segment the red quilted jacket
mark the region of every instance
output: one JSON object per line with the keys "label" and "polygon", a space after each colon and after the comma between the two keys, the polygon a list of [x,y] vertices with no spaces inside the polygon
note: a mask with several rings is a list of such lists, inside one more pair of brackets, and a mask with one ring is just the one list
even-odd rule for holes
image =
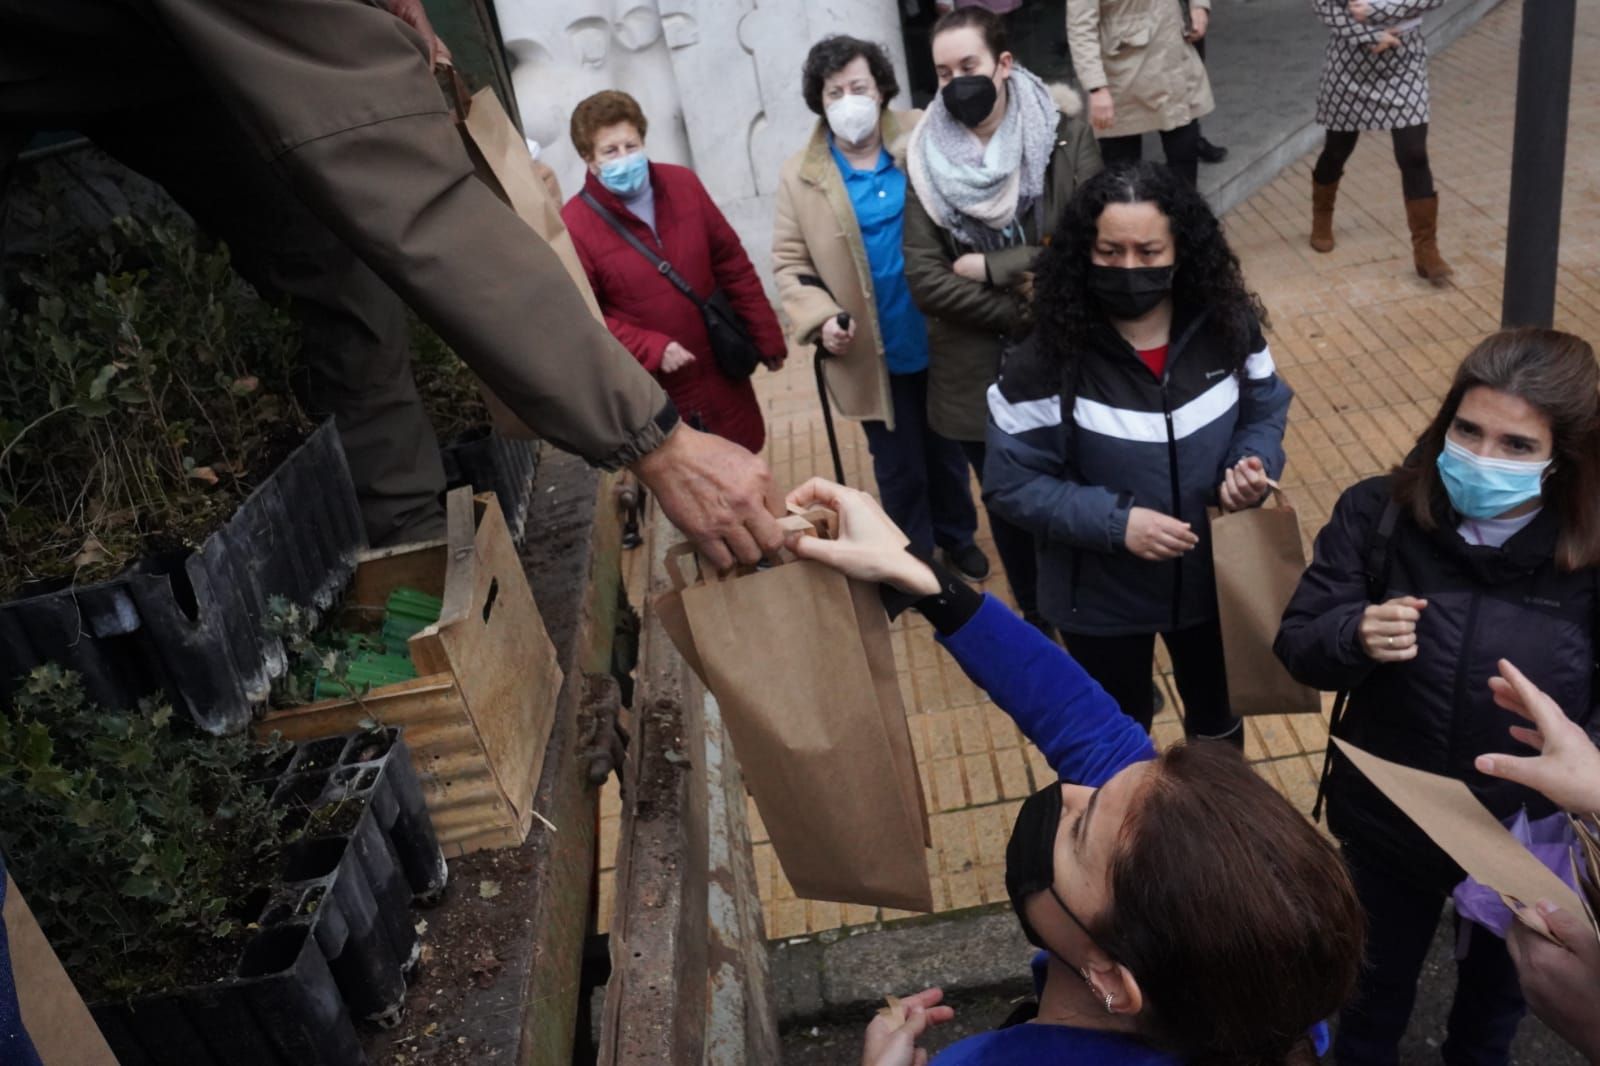
{"label": "red quilted jacket", "polygon": [[[764,422],[750,380],[733,382],[717,369],[699,308],[622,239],[582,198],[574,196],[561,212],[611,332],[662,385],[686,421],[759,452],[765,442]],[[590,173],[584,189],[626,224],[638,239],[664,258],[703,297],[721,287],[766,359],[781,360],[787,351],[782,329],[739,238],[691,170],[670,164],[649,164],[659,239]],[[663,351],[674,340],[696,356],[693,362],[669,375],[660,371]]]}

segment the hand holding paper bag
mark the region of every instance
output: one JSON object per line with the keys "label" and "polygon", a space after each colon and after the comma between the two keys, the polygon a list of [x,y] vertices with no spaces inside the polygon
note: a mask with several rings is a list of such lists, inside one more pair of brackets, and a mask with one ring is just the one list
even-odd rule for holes
{"label": "hand holding paper bag", "polygon": [[[668,553],[668,566],[675,588],[656,599],[656,611],[673,642],[721,705],[733,744],[783,870],[799,897],[922,911],[933,910],[925,850],[930,838],[921,788],[895,669],[886,615],[875,587],[788,552],[769,569],[714,574],[681,546]],[[794,534],[814,527],[803,518],[789,518],[784,527]]]}
{"label": "hand holding paper bag", "polygon": [[1539,900],[1546,900],[1573,914],[1585,913],[1578,895],[1528,851],[1482,806],[1461,781],[1388,762],[1335,737],[1337,748],[1471,877],[1498,891],[1521,921],[1542,935],[1551,935],[1534,907]]}
{"label": "hand holding paper bag", "polygon": [[907,592],[933,595],[940,587],[930,568],[905,551],[909,541],[870,494],[814,477],[789,494],[785,502],[790,512],[802,512],[821,507],[837,516],[838,535],[831,539],[808,537],[801,531],[791,532],[787,546],[799,557],[819,561],[855,580],[890,584]]}
{"label": "hand holding paper bag", "polygon": [[1548,911],[1541,905],[1540,912],[1555,940],[1545,938],[1521,926],[1513,926],[1506,938],[1528,1003],[1536,1015],[1593,1062],[1600,1059],[1600,1012],[1594,1008],[1600,1000],[1600,945],[1582,917],[1552,906]]}
{"label": "hand holding paper bag", "polygon": [[1297,517],[1281,490],[1271,486],[1272,501],[1263,506],[1231,511],[1212,511],[1210,521],[1215,582],[1231,711],[1240,715],[1306,713],[1321,713],[1320,693],[1295,681],[1271,651],[1280,621],[1306,566]]}

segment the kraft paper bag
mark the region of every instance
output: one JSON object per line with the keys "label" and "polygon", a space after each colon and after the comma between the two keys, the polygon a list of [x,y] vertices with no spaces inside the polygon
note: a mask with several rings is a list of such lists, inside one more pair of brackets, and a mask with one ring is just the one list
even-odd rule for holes
{"label": "kraft paper bag", "polygon": [[[571,238],[560,217],[560,193],[553,194],[537,173],[526,142],[491,88],[485,88],[464,100],[464,88],[457,92],[461,130],[479,177],[555,252],[595,318],[604,321]],[[496,430],[504,437],[515,439],[537,439],[535,435],[486,386],[481,390]]]}
{"label": "kraft paper bag", "polygon": [[1216,588],[1230,706],[1237,715],[1321,713],[1320,693],[1294,680],[1271,650],[1282,616],[1306,566],[1297,516],[1279,488],[1272,489],[1272,499],[1261,506],[1237,512],[1211,511],[1210,525]]}
{"label": "kraft paper bag", "polygon": [[14,982],[24,1026],[44,1066],[117,1066],[117,1061],[11,877],[0,872],[4,882],[3,916]]}
{"label": "kraft paper bag", "polygon": [[[925,851],[931,841],[917,768],[895,670],[887,618],[875,588],[818,564],[785,555],[772,567],[720,576],[698,567],[686,544],[669,551],[667,563],[675,588],[655,598],[656,611],[674,644],[719,703],[744,774],[786,876],[799,897],[930,912],[933,904]],[[810,524],[784,520],[791,530]]]}
{"label": "kraft paper bag", "polygon": [[1549,935],[1533,906],[1542,898],[1577,916],[1589,914],[1580,897],[1517,840],[1472,794],[1462,781],[1389,762],[1335,737],[1331,743],[1474,880],[1497,891],[1520,920],[1545,936]]}

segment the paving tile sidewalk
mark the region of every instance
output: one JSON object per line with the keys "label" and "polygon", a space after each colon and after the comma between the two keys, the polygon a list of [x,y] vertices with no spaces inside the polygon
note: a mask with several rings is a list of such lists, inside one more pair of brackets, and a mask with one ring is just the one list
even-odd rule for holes
{"label": "paving tile sidewalk", "polygon": [[[1226,216],[1228,235],[1271,315],[1270,343],[1281,371],[1297,392],[1287,437],[1289,465],[1283,482],[1299,511],[1307,543],[1321,526],[1342,489],[1397,462],[1433,413],[1461,356],[1498,323],[1511,155],[1516,59],[1522,3],[1512,0],[1497,9],[1433,62],[1432,162],[1441,199],[1441,246],[1457,273],[1452,285],[1435,289],[1413,273],[1398,176],[1385,133],[1363,138],[1341,187],[1336,252],[1320,256],[1308,248],[1311,157],[1302,159]],[[1004,902],[1003,849],[1020,800],[1052,778],[1040,755],[936,647],[926,624],[908,617],[894,636],[903,692],[932,817],[935,846],[928,857],[939,911]],[[1557,316],[1557,326],[1600,342],[1600,112],[1580,104],[1600,97],[1600,0],[1579,0]],[[780,487],[832,470],[809,360],[758,382],[769,425],[768,458]],[[1328,730],[1322,717],[1259,717],[1248,722],[1247,755],[1261,773],[1302,809],[1309,810]],[[797,899],[781,872],[752,803],[750,811],[767,933],[775,939],[905,917],[897,912]],[[842,421],[840,442],[849,483],[872,488],[870,457],[857,425]],[[1181,707],[1164,660],[1156,671],[1168,703],[1153,732],[1162,745],[1182,736]],[[611,863],[618,806],[613,793],[602,810],[603,863]],[[636,603],[652,575],[630,575]],[[998,566],[987,591],[1008,597]],[[608,877],[603,882],[601,916],[609,913]],[[979,538],[994,559],[986,528]]]}

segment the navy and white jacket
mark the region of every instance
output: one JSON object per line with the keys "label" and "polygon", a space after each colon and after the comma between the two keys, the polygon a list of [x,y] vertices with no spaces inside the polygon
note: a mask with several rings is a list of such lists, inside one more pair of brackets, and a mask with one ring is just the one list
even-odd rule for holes
{"label": "navy and white jacket", "polygon": [[[1035,534],[1039,555],[1039,601],[1041,613],[1063,632],[1102,635],[1166,632],[1209,622],[1217,613],[1206,507],[1215,506],[1224,471],[1245,456],[1257,456],[1275,479],[1284,467],[1283,438],[1292,391],[1277,375],[1271,353],[1259,329],[1252,329],[1251,352],[1241,369],[1208,324],[1208,311],[1175,307],[1165,373],[1158,379],[1109,323],[1098,327],[1077,373],[1070,420],[1062,416],[1063,369],[1047,360],[1031,338],[1008,355],[999,383],[991,387],[983,498],[989,509]],[[1123,543],[1130,511],[1136,505],[1187,520],[1200,539],[1198,546],[1176,561],[1152,562],[1133,556]]]}

